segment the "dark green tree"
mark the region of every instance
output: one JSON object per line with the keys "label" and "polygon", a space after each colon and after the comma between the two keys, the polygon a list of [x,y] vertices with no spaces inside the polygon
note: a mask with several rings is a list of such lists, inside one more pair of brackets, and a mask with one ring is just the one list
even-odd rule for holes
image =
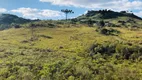
{"label": "dark green tree", "polygon": [[105,26],[105,22],[102,20],[98,22],[100,23],[99,24],[100,28],[104,27]]}
{"label": "dark green tree", "polygon": [[66,14],[66,22],[68,18],[68,16],[69,13],[75,13],[71,10],[67,9],[63,9],[60,11]]}
{"label": "dark green tree", "polygon": [[89,19],[88,22],[88,24],[90,27],[93,26],[93,22],[92,19]]}
{"label": "dark green tree", "polygon": [[31,31],[31,40],[34,40],[35,38],[35,31],[36,25],[31,23],[29,26]]}

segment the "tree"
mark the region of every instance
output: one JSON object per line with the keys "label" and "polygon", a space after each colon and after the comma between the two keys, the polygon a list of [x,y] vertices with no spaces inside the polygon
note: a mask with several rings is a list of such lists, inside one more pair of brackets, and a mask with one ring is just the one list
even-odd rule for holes
{"label": "tree", "polygon": [[14,28],[20,28],[21,26],[19,24],[13,23],[9,26],[12,26]]}
{"label": "tree", "polygon": [[60,11],[66,14],[66,20],[67,22],[67,17],[69,13],[74,13],[72,10],[66,9],[65,10],[63,9]]}
{"label": "tree", "polygon": [[34,24],[30,24],[31,34],[31,40],[34,40],[35,38],[35,33],[34,35],[35,31],[34,28],[36,28],[36,25]]}
{"label": "tree", "polygon": [[98,22],[100,23],[99,24],[100,28],[104,27],[105,26],[105,22],[102,20]]}
{"label": "tree", "polygon": [[88,22],[88,24],[90,27],[93,26],[93,22],[92,19],[89,19]]}

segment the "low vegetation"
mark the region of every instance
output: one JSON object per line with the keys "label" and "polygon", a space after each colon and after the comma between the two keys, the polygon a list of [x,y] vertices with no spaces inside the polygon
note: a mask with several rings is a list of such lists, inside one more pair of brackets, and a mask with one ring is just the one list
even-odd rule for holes
{"label": "low vegetation", "polygon": [[112,28],[103,28],[99,29],[99,27],[96,31],[102,34],[107,35],[117,35],[121,32],[117,30]]}
{"label": "low vegetation", "polygon": [[[116,12],[109,10],[102,10],[98,11],[88,11],[88,13],[73,19],[69,19],[63,20],[40,20],[42,21],[37,20],[22,24],[18,23],[1,24],[0,27],[1,31],[0,32],[0,63],[0,80],[142,80],[142,35],[141,18],[138,17],[131,13],[125,12],[127,11]],[[66,13],[73,13],[73,10],[61,10]]]}
{"label": "low vegetation", "polygon": [[113,80],[142,80],[142,45],[142,30],[140,29],[136,31],[125,28],[103,28],[100,30],[106,29],[110,34],[115,33],[119,31],[120,32],[117,36],[111,35],[105,35],[96,31],[97,28],[92,27],[88,27],[56,28],[50,28],[43,27],[39,28],[35,28],[35,35],[37,39],[33,41],[30,40],[31,36],[31,30],[28,28],[22,28],[14,29],[14,28],[6,30],[0,32],[0,45],[4,47],[0,47],[0,79],[3,80],[85,80]]}

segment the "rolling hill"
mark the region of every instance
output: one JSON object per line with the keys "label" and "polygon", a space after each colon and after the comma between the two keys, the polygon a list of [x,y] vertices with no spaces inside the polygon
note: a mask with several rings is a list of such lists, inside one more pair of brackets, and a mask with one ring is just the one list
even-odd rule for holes
{"label": "rolling hill", "polygon": [[142,18],[141,18],[137,16],[132,13],[124,11],[118,12],[113,11],[109,10],[102,10],[96,11],[93,10],[89,11],[84,15],[78,17],[78,18],[85,17],[83,18],[87,17],[85,18],[99,19],[112,19],[120,17],[124,17],[133,18],[137,19],[142,20]]}
{"label": "rolling hill", "polygon": [[[67,22],[63,20],[45,20],[33,22],[32,24],[26,22],[30,22],[30,20],[23,19],[18,17],[14,15],[6,14],[2,14],[0,18],[0,23],[4,25],[10,25],[13,23],[19,24],[23,27],[17,28],[12,28],[0,31],[0,73],[0,80],[142,80],[142,38],[141,19],[133,14],[129,13],[108,11],[104,13],[101,13],[105,11],[88,11],[88,13],[84,15],[77,17],[76,20],[77,20],[75,24]],[[95,24],[102,20],[104,21],[106,26],[99,28],[98,29],[98,25],[92,25],[95,27],[88,27],[88,20]],[[126,28],[128,27],[132,27],[136,26],[140,28]],[[107,26],[106,23],[111,24],[111,27]],[[117,28],[116,25],[120,25]],[[21,24],[22,23],[27,23],[25,24]]]}
{"label": "rolling hill", "polygon": [[87,24],[91,22],[92,26],[94,24],[96,24],[100,21],[104,21],[106,25],[106,26],[111,27],[123,27],[121,26],[126,27],[141,27],[142,22],[142,18],[135,15],[135,14],[128,12],[125,11],[117,12],[109,10],[101,10],[97,11],[91,10],[92,11],[88,11],[87,13],[80,16],[74,19],[73,20],[73,21],[77,21],[81,23],[85,23]]}
{"label": "rolling hill", "polygon": [[15,15],[9,14],[0,14],[0,30],[6,29],[12,27],[11,24],[22,24],[27,23],[32,21],[30,19],[26,19],[19,17]]}
{"label": "rolling hill", "polygon": [[[101,10],[97,11],[91,10],[92,11],[88,11],[87,13],[77,17],[70,20],[68,20],[67,24],[76,24],[76,23],[89,25],[94,26],[99,26],[99,22],[104,20],[105,26],[110,27],[132,27],[130,28],[135,27],[133,28],[137,27],[137,28],[141,27],[142,23],[142,18],[141,18],[137,16],[132,13],[124,11],[118,12],[113,11],[109,10]],[[13,26],[10,24],[21,24],[19,25],[26,23],[32,22],[38,26],[53,27],[62,27],[62,26],[65,22],[65,20],[31,20],[22,18],[15,15],[9,14],[0,14],[0,30],[7,29],[7,28],[11,28]],[[36,21],[35,23],[33,22]]]}
{"label": "rolling hill", "polygon": [[22,18],[15,15],[9,14],[0,14],[0,24],[9,24],[13,23],[20,24],[26,23],[32,20]]}

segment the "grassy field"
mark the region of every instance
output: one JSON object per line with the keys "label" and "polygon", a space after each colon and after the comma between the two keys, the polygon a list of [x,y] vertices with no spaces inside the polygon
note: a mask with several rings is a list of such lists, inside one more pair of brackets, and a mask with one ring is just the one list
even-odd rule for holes
{"label": "grassy field", "polygon": [[130,30],[132,29],[124,28],[112,28],[120,31],[120,35],[119,33],[118,36],[106,35],[101,34],[95,30],[97,29],[92,27],[66,28],[48,28],[42,27],[44,28],[36,28],[34,33],[36,39],[33,41],[30,40],[31,36],[31,32],[29,28],[24,28],[14,29],[14,28],[2,31],[0,31],[0,59],[0,80],[142,80],[142,56],[138,56],[138,57],[134,59],[132,58],[127,59],[123,58],[116,58],[116,56],[120,53],[119,51],[115,54],[109,55],[98,53],[92,56],[89,56],[90,52],[90,47],[95,44],[99,44],[100,48],[103,45],[109,45],[117,43],[128,44],[135,46],[140,46],[140,48],[134,47],[136,50],[132,53],[141,54],[142,41],[142,29]]}

